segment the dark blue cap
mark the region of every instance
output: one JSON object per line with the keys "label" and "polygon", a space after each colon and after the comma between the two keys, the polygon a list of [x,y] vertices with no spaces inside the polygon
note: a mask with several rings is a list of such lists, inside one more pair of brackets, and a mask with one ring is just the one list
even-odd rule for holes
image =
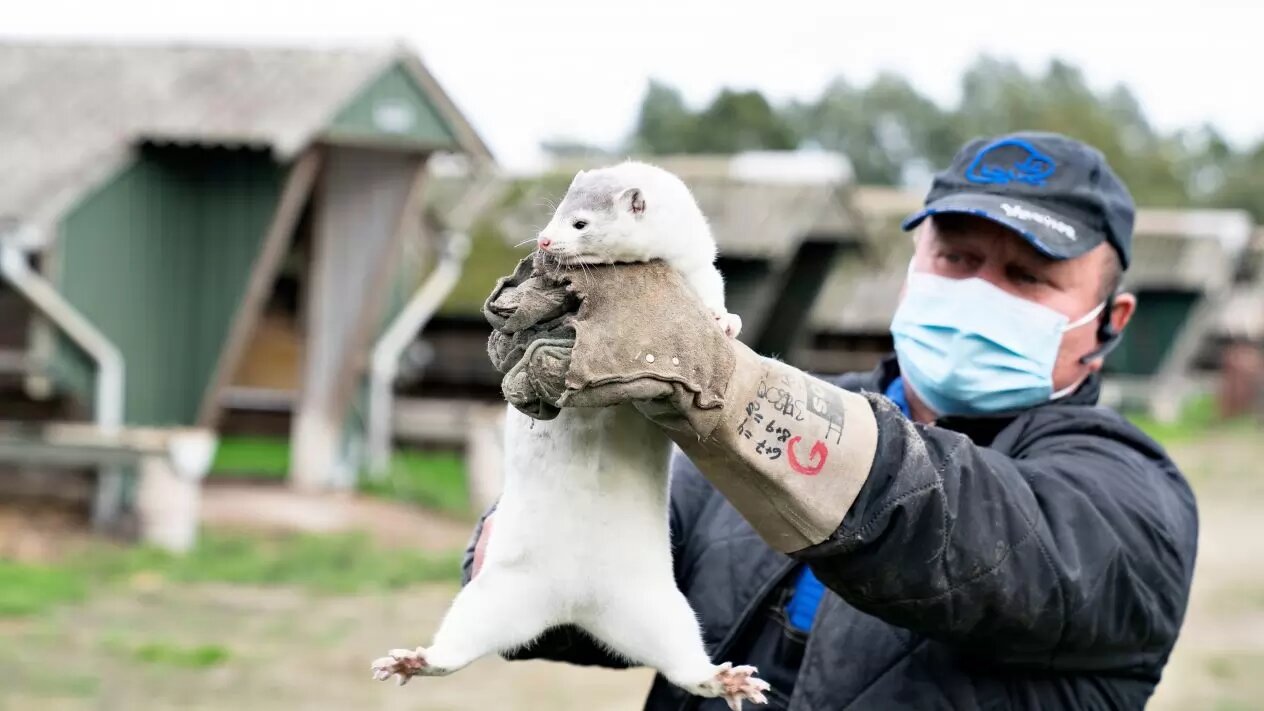
{"label": "dark blue cap", "polygon": [[936,175],[922,210],[907,218],[902,227],[909,231],[930,215],[942,214],[970,214],[989,219],[1017,232],[1042,253],[1057,260],[1078,257],[1103,242],[1113,245],[1125,270],[1130,262],[1135,210],[1132,197],[1099,150],[1063,135],[1040,132],[1020,132],[997,137],[973,139],[955,155],[949,168]]}

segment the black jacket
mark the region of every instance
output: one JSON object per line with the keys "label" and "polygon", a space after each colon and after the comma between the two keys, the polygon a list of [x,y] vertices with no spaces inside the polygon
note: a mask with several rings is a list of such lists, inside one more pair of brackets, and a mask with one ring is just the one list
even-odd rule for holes
{"label": "black jacket", "polygon": [[[1197,517],[1192,490],[1161,448],[1114,411],[1096,405],[1099,384],[1095,376],[1071,396],[1008,418],[943,419],[934,426],[913,425],[887,399],[873,396],[879,432],[876,460],[860,494],[832,539],[789,557],[771,550],[685,458],[674,463],[671,508],[676,580],[700,618],[713,660],[745,662],[736,646],[799,564],[807,563],[828,589],[809,636],[790,704],[792,711],[847,709],[1141,709],[1154,690],[1177,636],[1186,606],[1196,551]],[[545,658],[581,664],[625,667],[573,628],[557,628],[512,658]],[[726,708],[720,701],[691,698],[659,676],[644,707],[653,711]],[[890,358],[877,371],[831,379],[844,389],[880,393],[897,373]]]}

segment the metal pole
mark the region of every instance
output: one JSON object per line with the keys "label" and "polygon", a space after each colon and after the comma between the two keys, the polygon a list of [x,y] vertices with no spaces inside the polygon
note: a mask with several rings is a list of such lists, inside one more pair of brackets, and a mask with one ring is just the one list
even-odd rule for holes
{"label": "metal pole", "polygon": [[463,233],[449,233],[444,241],[442,252],[434,270],[421,285],[374,346],[371,357],[368,399],[368,452],[370,473],[380,477],[389,470],[391,457],[393,394],[393,384],[401,354],[421,329],[427,324],[458,282],[470,249],[469,238]]}
{"label": "metal pole", "polygon": [[[0,241],[0,272],[14,288],[54,323],[97,364],[97,376],[95,386],[94,421],[104,434],[116,435],[123,425],[124,407],[124,359],[119,349],[67,301],[40,275],[31,268],[23,252],[17,247]],[[93,516],[95,525],[102,525],[116,513],[122,486],[122,473],[116,466],[106,465],[101,470]]]}

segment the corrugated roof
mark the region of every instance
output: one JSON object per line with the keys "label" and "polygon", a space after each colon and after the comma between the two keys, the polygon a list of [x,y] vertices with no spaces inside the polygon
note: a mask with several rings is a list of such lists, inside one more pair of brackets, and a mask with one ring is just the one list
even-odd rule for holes
{"label": "corrugated roof", "polygon": [[364,85],[394,63],[402,62],[453,128],[464,151],[488,157],[488,150],[412,52],[402,46],[361,49],[299,49],[174,45],[139,46],[0,42],[0,216],[45,228],[86,189],[109,176],[127,158],[137,141],[146,140],[269,147],[284,160],[304,148]]}
{"label": "corrugated roof", "polygon": [[1138,210],[1134,232],[1137,236],[1167,235],[1195,239],[1200,238],[1217,240],[1231,254],[1236,255],[1250,245],[1254,229],[1254,223],[1249,213],[1243,210],[1213,209],[1168,209],[1151,208]]}
{"label": "corrugated roof", "polygon": [[[851,199],[845,175],[834,182],[825,178],[817,160],[812,175],[798,179],[785,168],[785,162],[774,161],[776,174],[763,178],[758,171],[758,162],[725,156],[665,156],[645,159],[680,176],[689,186],[710,223],[722,255],[776,260],[790,256],[803,239],[852,240],[860,238],[861,228],[850,207]],[[472,191],[478,193],[476,203],[484,207],[478,218],[492,221],[509,244],[532,238],[549,220],[554,206],[563,197],[574,173],[603,163],[587,161],[570,161],[553,166],[548,172],[529,177],[496,176],[492,186],[483,178],[437,174],[430,182],[427,197],[428,210],[442,224],[466,228],[469,217],[461,210],[468,211]]]}

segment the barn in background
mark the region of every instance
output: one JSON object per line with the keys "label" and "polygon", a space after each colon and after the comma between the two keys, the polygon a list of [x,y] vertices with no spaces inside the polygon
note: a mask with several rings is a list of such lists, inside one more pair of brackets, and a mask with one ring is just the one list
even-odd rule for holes
{"label": "barn in background", "polygon": [[[335,50],[174,46],[122,46],[0,43],[0,238],[9,254],[20,252],[70,319],[80,319],[117,353],[123,375],[113,374],[56,318],[0,291],[0,366],[11,374],[0,420],[37,412],[48,418],[84,419],[104,405],[128,428],[219,427],[234,417],[269,412],[293,434],[292,481],[304,488],[321,488],[345,475],[356,427],[350,420],[371,345],[424,276],[435,249],[419,221],[428,158],[443,151],[489,161],[489,151],[416,55],[405,47]],[[122,382],[120,403],[101,403],[102,375]],[[11,386],[20,377],[21,398]]]}

